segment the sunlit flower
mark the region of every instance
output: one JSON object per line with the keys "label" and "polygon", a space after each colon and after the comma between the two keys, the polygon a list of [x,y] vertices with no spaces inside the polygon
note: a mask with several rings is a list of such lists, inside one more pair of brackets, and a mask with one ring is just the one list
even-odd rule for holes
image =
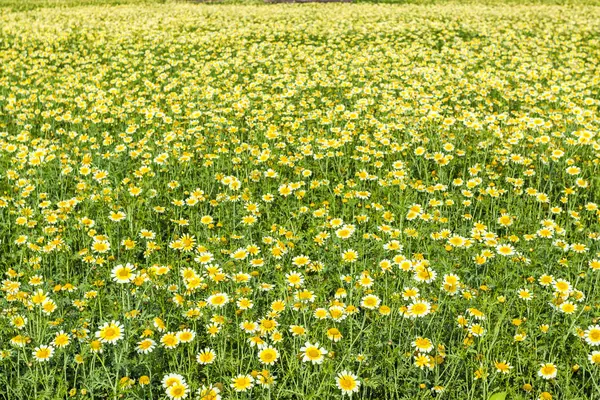
{"label": "sunlit flower", "polygon": [[197,362],[204,365],[208,364],[212,364],[215,360],[216,359],[216,355],[215,351],[209,348],[205,348],[197,354],[196,358]]}
{"label": "sunlit flower", "polygon": [[51,346],[41,345],[34,349],[33,353],[32,353],[35,359],[40,362],[44,362],[49,361],[52,357],[54,353],[54,347]]}
{"label": "sunlit flower", "polygon": [[267,365],[271,365],[275,363],[278,359],[279,358],[279,354],[278,350],[272,347],[264,347],[259,351],[258,355],[259,361],[263,364]]}
{"label": "sunlit flower", "polygon": [[539,370],[538,371],[538,376],[542,377],[542,378],[547,380],[555,378],[557,374],[558,370],[556,366],[554,364],[550,363],[543,363],[545,364],[541,364],[541,366]]}
{"label": "sunlit flower", "polygon": [[341,390],[343,395],[351,395],[358,392],[360,387],[361,383],[356,375],[345,370],[337,374],[336,381],[336,386]]}
{"label": "sunlit flower", "polygon": [[124,334],[123,335],[124,330],[123,326],[119,321],[113,321],[105,323],[101,326],[99,328],[95,335],[100,341],[104,343],[115,344],[119,340],[123,338]]}
{"label": "sunlit flower", "polygon": [[311,344],[310,342],[306,342],[304,346],[300,350],[302,357],[302,361],[306,362],[310,362],[314,364],[320,364],[324,361],[324,356],[328,354],[328,351],[323,348],[319,346],[319,343]]}
{"label": "sunlit flower", "polygon": [[237,392],[244,392],[250,390],[254,385],[254,379],[252,376],[248,375],[242,375],[242,374],[237,376],[232,379],[231,387]]}

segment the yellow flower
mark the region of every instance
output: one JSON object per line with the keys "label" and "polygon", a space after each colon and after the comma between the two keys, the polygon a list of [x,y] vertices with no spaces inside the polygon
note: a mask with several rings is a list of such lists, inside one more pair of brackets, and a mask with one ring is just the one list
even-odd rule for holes
{"label": "yellow flower", "polygon": [[227,294],[223,293],[216,293],[216,294],[209,296],[206,300],[207,303],[212,306],[215,307],[219,308],[224,306],[229,302],[229,298]]}
{"label": "yellow flower", "polygon": [[177,336],[178,340],[182,343],[188,343],[194,340],[195,336],[196,336],[195,332],[189,329],[184,329],[184,330],[177,332]]}
{"label": "yellow flower", "polygon": [[585,331],[583,336],[585,340],[589,345],[594,346],[599,346],[600,344],[600,325],[592,325],[594,326],[589,326]]}
{"label": "yellow flower", "polygon": [[135,278],[134,271],[136,267],[131,264],[127,263],[126,265],[119,265],[115,266],[111,272],[111,275],[114,281],[118,283],[127,283],[131,281]]}
{"label": "yellow flower", "polygon": [[279,357],[279,353],[275,348],[271,347],[264,347],[259,351],[258,355],[259,361],[263,364],[267,365],[271,365],[275,363],[278,359]]}
{"label": "yellow flower", "polygon": [[343,395],[351,395],[354,393],[358,392],[360,387],[361,383],[356,375],[348,371],[344,370],[337,375],[336,380],[336,386],[341,390]]}
{"label": "yellow flower", "polygon": [[513,367],[508,362],[504,361],[500,362],[496,361],[494,364],[497,372],[505,374],[508,374]]}
{"label": "yellow flower", "polygon": [[337,342],[343,338],[343,336],[339,330],[340,329],[334,328],[330,328],[327,330],[327,334],[328,338],[334,342]]}
{"label": "yellow flower", "polygon": [[324,347],[319,347],[319,343],[311,344],[310,342],[306,342],[304,346],[300,350],[302,354],[302,362],[310,362],[313,364],[320,364],[324,361],[324,356],[328,354],[328,351],[323,348]]}
{"label": "yellow flower", "polygon": [[538,371],[538,376],[542,377],[542,378],[547,380],[555,378],[557,374],[558,370],[556,366],[554,364],[550,363],[543,363],[545,364],[541,364],[541,366],[539,370]]}
{"label": "yellow flower", "polygon": [[199,352],[196,357],[197,362],[204,365],[208,364],[212,364],[215,361],[216,357],[215,351],[209,348],[205,348],[205,349]]}
{"label": "yellow flower", "polygon": [[50,360],[54,353],[54,347],[51,346],[41,345],[37,347],[36,347],[32,353],[35,359],[39,362],[45,362]]}
{"label": "yellow flower", "polygon": [[357,251],[350,249],[342,253],[342,260],[347,263],[352,263],[357,261],[359,256]]}
{"label": "yellow flower", "polygon": [[115,344],[119,340],[123,338],[123,327],[120,322],[112,320],[114,321],[108,322],[99,327],[99,329],[96,333],[96,337],[102,342],[106,343]]}
{"label": "yellow flower", "polygon": [[430,339],[421,337],[417,337],[412,343],[413,347],[420,352],[425,353],[429,353],[434,347],[432,342]]}
{"label": "yellow flower", "polygon": [[166,389],[166,393],[170,400],[171,399],[183,399],[187,397],[188,393],[188,387],[186,383],[182,383],[176,383],[171,385]]}
{"label": "yellow flower", "polygon": [[406,313],[407,316],[414,318],[423,317],[427,315],[431,312],[431,305],[429,302],[422,300],[416,300],[408,306]]}
{"label": "yellow flower", "polygon": [[166,389],[174,385],[182,385],[186,383],[185,379],[182,375],[171,373],[173,374],[168,374],[163,377],[162,382],[162,386]]}
{"label": "yellow flower", "polygon": [[244,392],[250,390],[254,385],[254,379],[252,376],[248,375],[244,375],[240,374],[232,379],[232,382],[231,387],[237,392]]}
{"label": "yellow flower", "polygon": [[68,345],[70,342],[70,338],[68,334],[61,330],[61,331],[57,333],[53,341],[54,346],[58,348],[64,347]]}
{"label": "yellow flower", "polygon": [[161,337],[160,341],[163,346],[168,349],[172,349],[176,347],[179,343],[180,341],[176,333],[172,332],[168,332]]}
{"label": "yellow flower", "polygon": [[154,340],[147,338],[137,343],[137,347],[136,350],[138,353],[145,354],[152,352],[156,345],[156,343]]}

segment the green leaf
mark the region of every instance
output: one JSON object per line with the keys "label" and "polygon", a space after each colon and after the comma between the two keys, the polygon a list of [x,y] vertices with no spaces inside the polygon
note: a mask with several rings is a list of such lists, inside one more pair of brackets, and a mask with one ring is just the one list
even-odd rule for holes
{"label": "green leaf", "polygon": [[507,392],[499,392],[492,395],[491,396],[488,400],[505,400],[506,398]]}

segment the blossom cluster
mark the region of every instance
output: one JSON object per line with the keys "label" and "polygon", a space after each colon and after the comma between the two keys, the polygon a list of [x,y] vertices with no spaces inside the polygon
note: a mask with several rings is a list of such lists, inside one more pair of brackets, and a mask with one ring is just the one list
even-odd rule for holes
{"label": "blossom cluster", "polygon": [[600,380],[600,88],[600,12],[592,7],[437,5],[433,6],[349,5],[266,6],[167,4],[43,9],[25,12],[0,12],[0,378],[6,398],[339,398],[487,398],[495,392],[509,391],[517,398],[595,398]]}

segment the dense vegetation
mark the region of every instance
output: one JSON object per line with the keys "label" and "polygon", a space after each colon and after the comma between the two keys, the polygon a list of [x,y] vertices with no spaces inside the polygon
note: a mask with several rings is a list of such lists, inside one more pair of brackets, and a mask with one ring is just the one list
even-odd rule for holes
{"label": "dense vegetation", "polygon": [[369,399],[598,399],[600,391],[600,141],[600,10],[592,6],[435,4],[431,5],[204,5],[126,0],[85,0],[0,2],[0,127],[0,399],[136,399],[221,398],[326,399],[346,396]]}

